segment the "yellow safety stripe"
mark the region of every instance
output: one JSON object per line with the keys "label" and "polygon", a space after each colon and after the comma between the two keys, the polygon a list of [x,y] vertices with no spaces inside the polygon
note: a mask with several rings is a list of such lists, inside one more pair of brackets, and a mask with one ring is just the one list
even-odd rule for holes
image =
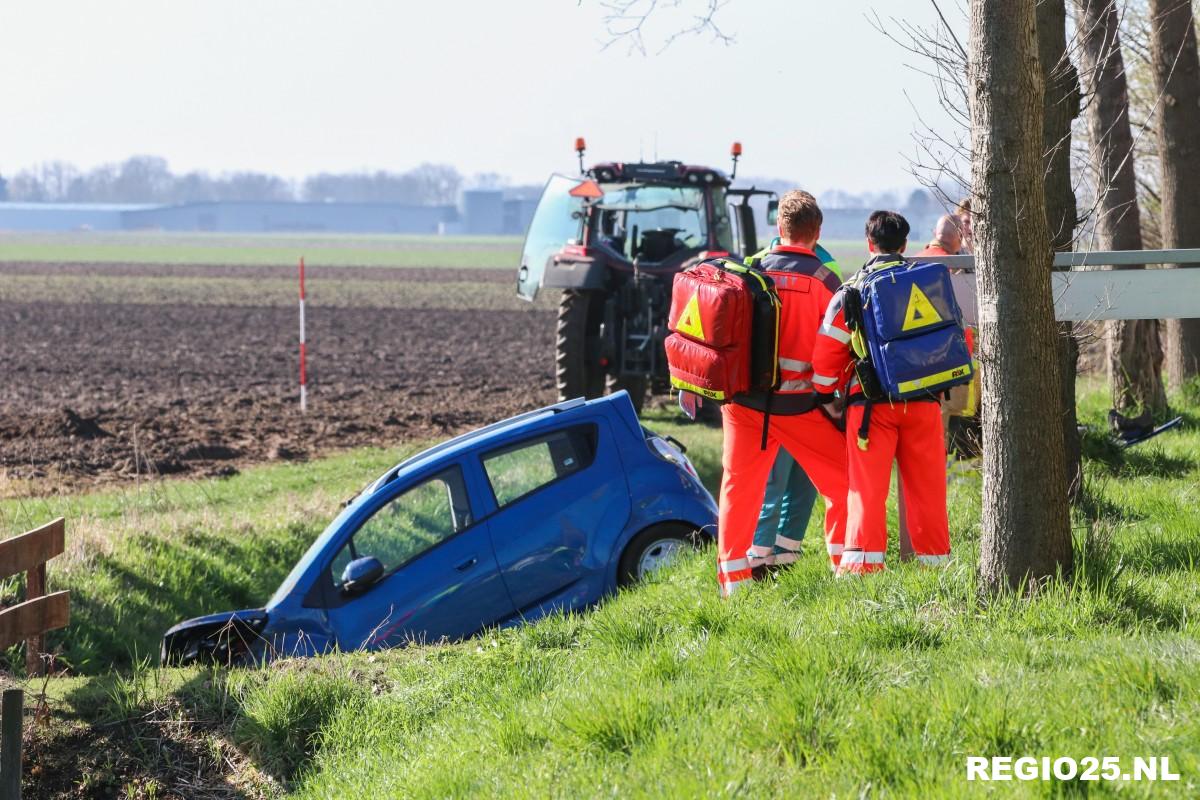
{"label": "yellow safety stripe", "polygon": [[[977,390],[978,378],[977,374],[972,377],[972,379],[968,385],[968,395],[966,403],[962,413],[963,417],[974,417],[978,409],[978,392]],[[974,372],[978,373],[978,363],[973,361]]]}
{"label": "yellow safety stripe", "polygon": [[971,374],[971,364],[970,363],[938,373],[899,383],[897,387],[898,391],[902,393],[919,390],[927,387],[959,378]]}
{"label": "yellow safety stripe", "polygon": [[671,377],[670,381],[672,386],[677,389],[694,393],[710,399],[721,401],[726,399],[725,393],[707,389],[697,386],[675,377]]}

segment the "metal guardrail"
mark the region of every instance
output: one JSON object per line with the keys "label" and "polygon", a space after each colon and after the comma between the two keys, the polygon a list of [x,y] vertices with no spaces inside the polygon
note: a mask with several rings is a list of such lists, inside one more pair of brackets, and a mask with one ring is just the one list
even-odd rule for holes
{"label": "metal guardrail", "polygon": [[[1200,249],[1066,252],[1055,254],[1052,281],[1056,320],[1067,321],[1200,318]],[[978,308],[975,273],[969,271],[952,276],[956,295],[968,325],[995,314]],[[974,256],[937,256],[937,261],[955,269],[974,270]],[[1190,265],[1174,269],[1107,269],[1103,267],[1165,265]]]}
{"label": "metal guardrail", "polygon": [[[1200,249],[1175,249],[1169,250],[1091,251],[1056,252],[1054,256],[1053,267],[1057,270],[1085,267],[1165,265],[1200,265]],[[972,254],[938,257],[938,261],[952,268],[973,270],[975,258]]]}

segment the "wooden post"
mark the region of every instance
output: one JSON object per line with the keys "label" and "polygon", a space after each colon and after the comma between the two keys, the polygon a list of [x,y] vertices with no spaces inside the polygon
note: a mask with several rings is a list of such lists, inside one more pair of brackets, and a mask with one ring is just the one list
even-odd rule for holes
{"label": "wooden post", "polygon": [[23,689],[4,689],[0,706],[0,800],[20,800],[21,792],[22,762]]}
{"label": "wooden post", "polygon": [[[42,658],[43,637],[40,633],[30,637],[26,641],[26,670],[28,676],[44,675],[46,666],[45,662]],[[46,586],[46,562],[31,567],[27,572],[26,600],[31,600],[44,595]]]}
{"label": "wooden post", "polygon": [[24,640],[26,644],[26,668],[29,675],[44,675],[46,665],[42,658],[45,632],[67,626],[69,619],[69,602],[67,592],[46,593],[47,561],[63,552],[65,544],[65,522],[59,518],[32,531],[0,541],[0,579],[25,572],[27,577],[25,601],[0,611],[0,650]]}

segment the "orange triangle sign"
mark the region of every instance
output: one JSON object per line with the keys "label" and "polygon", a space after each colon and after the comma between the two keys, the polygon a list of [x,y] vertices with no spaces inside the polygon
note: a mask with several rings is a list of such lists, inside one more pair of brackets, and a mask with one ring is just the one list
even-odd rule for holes
{"label": "orange triangle sign", "polygon": [[588,179],[581,182],[568,191],[570,196],[588,199],[594,199],[603,197],[604,193],[598,184],[593,179]]}

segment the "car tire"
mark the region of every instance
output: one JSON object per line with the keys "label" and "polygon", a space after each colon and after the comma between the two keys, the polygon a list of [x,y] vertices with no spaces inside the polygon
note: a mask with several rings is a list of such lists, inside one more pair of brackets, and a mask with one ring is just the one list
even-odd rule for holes
{"label": "car tire", "polygon": [[620,558],[617,577],[619,586],[623,587],[632,585],[660,566],[653,562],[661,562],[674,556],[681,549],[693,549],[699,544],[699,535],[694,528],[684,523],[673,522],[654,525],[635,535],[626,547]]}

